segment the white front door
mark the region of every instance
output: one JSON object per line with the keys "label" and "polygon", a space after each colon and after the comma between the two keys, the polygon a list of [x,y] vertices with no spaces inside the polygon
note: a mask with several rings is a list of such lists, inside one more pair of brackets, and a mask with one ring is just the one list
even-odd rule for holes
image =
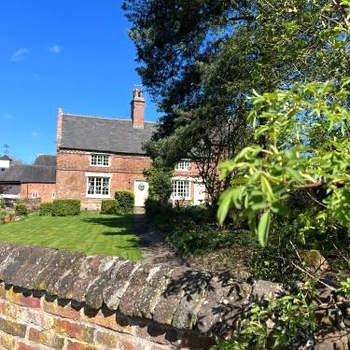
{"label": "white front door", "polygon": [[201,183],[195,183],[194,186],[194,205],[199,205],[205,202],[205,185]]}
{"label": "white front door", "polygon": [[142,180],[135,180],[134,185],[135,207],[144,207],[146,199],[148,198],[148,192],[149,186],[147,182]]}

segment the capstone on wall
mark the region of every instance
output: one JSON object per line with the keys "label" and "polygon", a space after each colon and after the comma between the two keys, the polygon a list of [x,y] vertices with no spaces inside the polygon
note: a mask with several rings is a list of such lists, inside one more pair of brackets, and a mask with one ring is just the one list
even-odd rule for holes
{"label": "capstone on wall", "polygon": [[[223,273],[217,274],[201,271],[192,271],[184,267],[173,267],[165,265],[150,265],[121,259],[117,257],[97,256],[86,257],[82,254],[46,248],[19,246],[0,243],[0,349],[31,350],[105,350],[109,349],[124,350],[201,350],[209,349],[217,338],[228,338],[244,319],[245,311],[252,303],[281,295],[285,292],[280,285],[266,281],[254,281],[246,275]],[[333,293],[322,291],[316,301],[318,322],[323,325],[322,332],[314,336],[316,341],[310,349],[320,350],[349,349],[349,306],[346,300],[337,299],[335,304],[328,304]]]}

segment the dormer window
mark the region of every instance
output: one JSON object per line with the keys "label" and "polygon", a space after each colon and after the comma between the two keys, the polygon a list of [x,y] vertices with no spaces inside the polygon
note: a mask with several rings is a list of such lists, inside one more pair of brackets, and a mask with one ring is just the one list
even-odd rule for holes
{"label": "dormer window", "polygon": [[109,155],[99,154],[91,154],[90,160],[90,164],[91,166],[108,167],[110,166],[110,157]]}
{"label": "dormer window", "polygon": [[190,160],[182,159],[184,160],[182,160],[176,164],[175,170],[186,171],[190,170],[191,164],[190,165]]}

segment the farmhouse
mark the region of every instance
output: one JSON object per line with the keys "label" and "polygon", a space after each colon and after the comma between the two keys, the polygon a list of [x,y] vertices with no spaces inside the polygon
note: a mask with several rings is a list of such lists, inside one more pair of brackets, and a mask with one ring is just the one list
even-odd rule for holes
{"label": "farmhouse", "polygon": [[[40,199],[44,202],[50,201],[56,197],[56,156],[43,155],[39,155],[36,159],[33,165],[13,164],[10,158],[6,156],[0,158],[4,161],[0,170],[0,198],[3,198],[11,200],[19,198],[25,200]],[[4,158],[8,159],[6,165]]]}
{"label": "farmhouse", "polygon": [[[114,193],[118,190],[125,190],[132,191],[135,196],[135,206],[143,207],[148,194],[148,185],[143,174],[144,169],[150,166],[151,162],[142,147],[144,142],[150,139],[156,127],[156,123],[144,121],[145,101],[141,90],[135,88],[131,104],[131,119],[122,119],[75,115],[66,113],[59,109],[57,127],[57,158],[56,183],[57,199],[79,199],[82,203],[82,209],[91,210],[99,209],[102,199],[114,198]],[[172,200],[186,200],[198,205],[204,200],[204,189],[198,176],[198,172],[194,165],[188,160],[184,159],[176,167],[173,188]]]}

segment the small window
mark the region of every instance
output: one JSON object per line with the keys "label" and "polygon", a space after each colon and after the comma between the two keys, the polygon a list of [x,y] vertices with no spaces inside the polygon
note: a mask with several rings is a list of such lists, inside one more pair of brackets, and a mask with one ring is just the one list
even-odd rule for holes
{"label": "small window", "polygon": [[32,198],[38,198],[38,193],[39,192],[36,191],[32,192]]}
{"label": "small window", "polygon": [[87,195],[90,196],[103,196],[108,197],[110,194],[110,178],[108,177],[88,177],[88,182]]}
{"label": "small window", "polygon": [[93,166],[109,167],[110,160],[110,156],[108,155],[96,154],[92,154],[90,160],[90,165]]}
{"label": "small window", "polygon": [[190,182],[187,180],[174,180],[173,183],[173,190],[172,197],[180,199],[186,199],[190,198]]}
{"label": "small window", "polygon": [[51,195],[52,199],[55,199],[56,197],[55,191],[54,193],[53,191]]}
{"label": "small window", "polygon": [[180,160],[182,161],[178,162],[175,168],[177,170],[187,171],[190,170],[190,161],[188,160]]}

